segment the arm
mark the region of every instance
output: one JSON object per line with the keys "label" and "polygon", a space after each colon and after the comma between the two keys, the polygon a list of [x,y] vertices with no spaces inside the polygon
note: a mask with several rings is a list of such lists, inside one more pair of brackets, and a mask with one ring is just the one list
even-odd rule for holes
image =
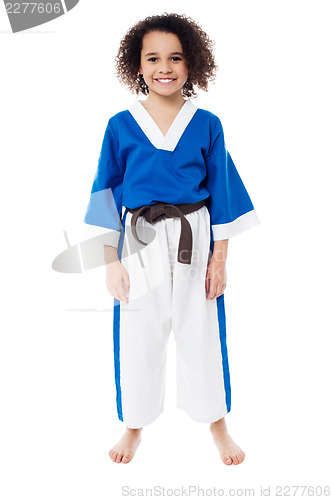
{"label": "arm", "polygon": [[214,247],[212,256],[207,268],[205,284],[207,294],[206,299],[213,299],[223,294],[227,283],[226,263],[228,248],[228,239],[224,240],[214,241]]}
{"label": "arm", "polygon": [[108,245],[104,245],[104,251],[105,265],[110,267],[110,263],[111,264],[115,262],[119,262],[118,255],[118,250],[116,247]]}
{"label": "arm", "polygon": [[118,249],[112,246],[104,245],[104,253],[106,269],[106,285],[109,292],[118,300],[123,301],[127,303],[129,302],[128,298],[125,294],[125,290],[128,294],[129,290],[130,284],[129,276],[126,269],[124,267],[120,262],[118,258]]}
{"label": "arm", "polygon": [[104,258],[106,269],[106,283],[108,291],[117,299],[128,302],[128,298],[125,296],[124,289],[129,290],[129,277],[127,271],[118,259],[118,249],[121,226],[122,196],[122,192],[124,172],[124,168],[119,159],[118,144],[118,138],[115,132],[116,126],[112,127],[112,117],[109,121],[105,132],[97,169],[93,183],[89,202],[84,219],[86,226],[85,234],[87,238],[92,238],[96,240],[98,245],[93,248],[93,254],[98,252],[98,259],[93,255],[89,258],[93,260],[99,260],[99,249]]}
{"label": "arm", "polygon": [[122,194],[124,172],[124,168],[119,159],[118,140],[114,130],[116,127],[110,118],[105,132],[97,168],[93,182],[89,201],[84,218],[85,226],[85,232],[84,236],[88,239],[98,237],[98,240],[105,245],[117,247],[119,243],[120,232],[121,228]]}
{"label": "arm", "polygon": [[212,258],[213,259],[218,262],[225,264],[227,258],[228,246],[228,239],[224,240],[215,241],[214,244],[214,248]]}
{"label": "arm", "polygon": [[205,185],[210,194],[207,203],[210,216],[213,238],[213,253],[207,269],[206,282],[206,290],[210,289],[207,298],[212,299],[222,295],[226,286],[226,262],[229,238],[233,237],[250,228],[260,223],[251,200],[242,180],[225,145],[223,129],[219,118],[214,117],[214,121],[211,125],[211,144],[205,160],[207,171]]}
{"label": "arm", "polygon": [[207,207],[210,214],[213,236],[214,241],[224,240],[235,236],[251,228],[260,223],[252,202],[250,197],[242,180],[226,147],[222,125],[219,119],[216,117],[213,125],[211,141],[212,145],[205,159],[207,174],[205,181],[205,186],[210,195],[207,201]]}

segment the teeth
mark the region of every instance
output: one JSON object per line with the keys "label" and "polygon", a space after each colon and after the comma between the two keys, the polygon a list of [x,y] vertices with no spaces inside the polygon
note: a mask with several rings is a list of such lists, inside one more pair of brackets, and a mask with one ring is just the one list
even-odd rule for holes
{"label": "teeth", "polygon": [[173,79],[156,79],[161,82],[166,83],[173,81]]}

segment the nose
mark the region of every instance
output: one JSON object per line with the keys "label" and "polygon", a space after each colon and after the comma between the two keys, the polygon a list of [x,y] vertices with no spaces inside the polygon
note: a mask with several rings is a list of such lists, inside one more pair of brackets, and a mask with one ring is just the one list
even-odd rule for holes
{"label": "nose", "polygon": [[170,63],[167,61],[165,61],[161,63],[161,66],[159,70],[160,73],[168,73],[172,72],[172,70],[170,66]]}

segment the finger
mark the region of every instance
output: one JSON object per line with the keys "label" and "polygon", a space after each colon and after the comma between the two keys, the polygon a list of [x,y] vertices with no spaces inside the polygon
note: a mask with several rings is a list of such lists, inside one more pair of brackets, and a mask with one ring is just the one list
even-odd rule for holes
{"label": "finger", "polygon": [[207,299],[213,299],[215,297],[216,293],[216,289],[215,285],[211,284],[211,280],[210,283],[210,291],[207,297]]}
{"label": "finger", "polygon": [[122,282],[117,288],[117,290],[116,288],[118,294],[120,298],[120,300],[124,301],[124,302],[128,303],[128,299],[125,294],[124,291],[122,284]]}
{"label": "finger", "polygon": [[222,295],[224,292],[226,286],[225,282],[223,285],[218,287],[218,292],[217,297]]}
{"label": "finger", "polygon": [[124,286],[127,292],[129,291],[130,285],[130,281],[129,276],[127,272],[126,271],[123,275],[123,280]]}
{"label": "finger", "polygon": [[226,284],[221,285],[220,282],[215,285],[213,283],[210,291],[211,293],[206,297],[212,300],[215,298],[219,297],[223,293],[225,285]]}

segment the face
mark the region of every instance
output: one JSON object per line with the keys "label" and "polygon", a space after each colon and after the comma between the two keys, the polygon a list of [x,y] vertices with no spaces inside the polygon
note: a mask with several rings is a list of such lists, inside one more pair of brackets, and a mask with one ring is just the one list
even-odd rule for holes
{"label": "face", "polygon": [[164,96],[170,96],[180,92],[181,95],[181,89],[188,78],[188,73],[185,60],[182,51],[182,46],[178,37],[172,33],[154,31],[146,34],[143,39],[142,43],[141,60],[139,71],[143,76],[145,82],[149,88],[149,94],[154,93]]}

